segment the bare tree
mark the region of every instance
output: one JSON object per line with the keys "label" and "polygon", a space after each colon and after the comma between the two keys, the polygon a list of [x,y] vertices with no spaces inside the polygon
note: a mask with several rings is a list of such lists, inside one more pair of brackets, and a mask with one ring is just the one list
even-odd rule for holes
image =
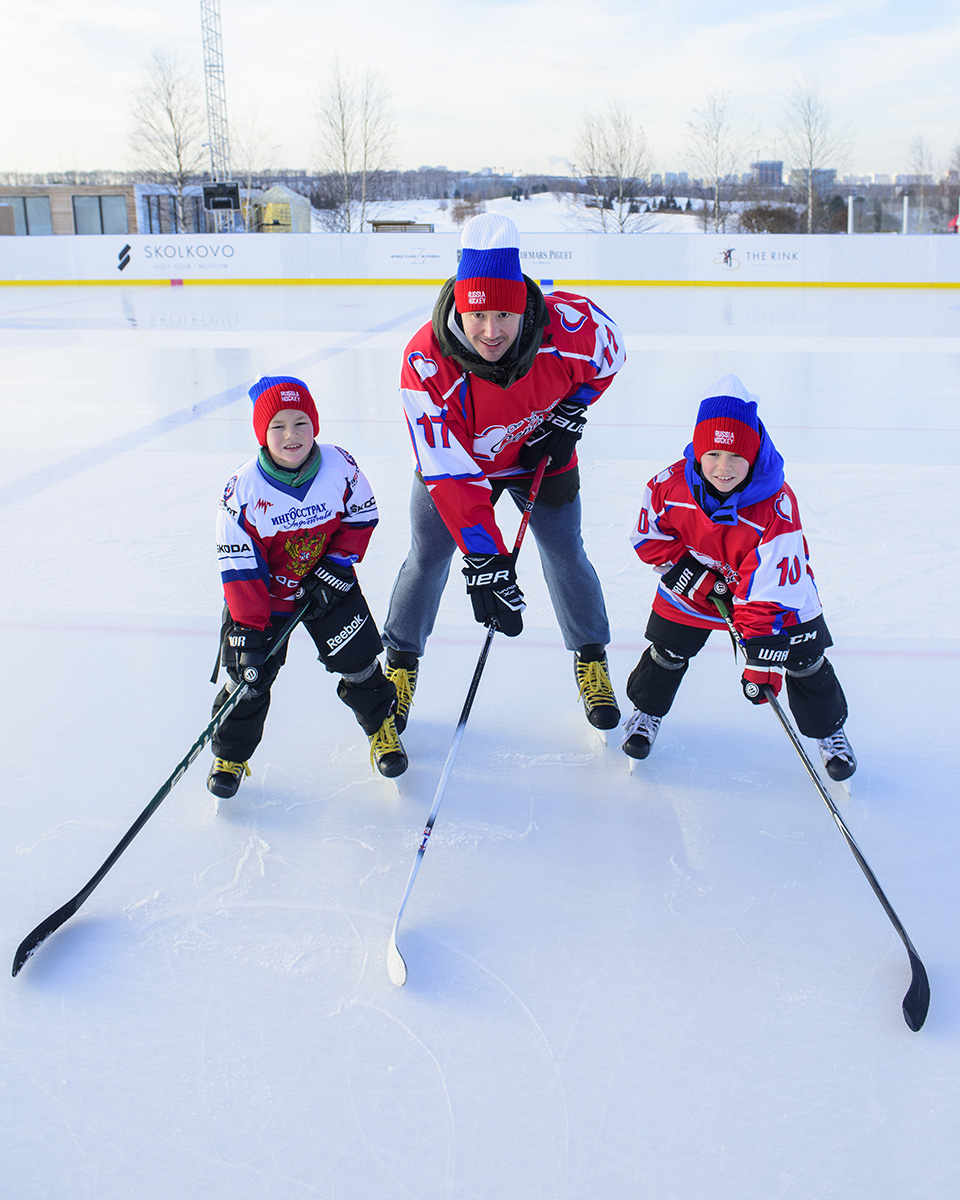
{"label": "bare tree", "polygon": [[754,137],[754,131],[741,131],[736,124],[731,111],[729,93],[714,93],[709,95],[703,109],[695,110],[694,119],[688,122],[689,137],[688,156],[691,169],[711,195],[708,206],[705,200],[703,215],[705,228],[712,228],[715,233],[725,230],[731,192],[735,190],[737,173],[743,160],[746,145]]}
{"label": "bare tree", "polygon": [[333,183],[332,208],[327,210],[331,227],[346,232],[363,231],[377,178],[390,166],[395,134],[389,91],[381,75],[371,69],[356,77],[335,60],[331,78],[319,101],[317,121],[319,140],[320,172],[331,177]]}
{"label": "bare tree", "polygon": [[929,146],[922,136],[917,136],[910,142],[910,170],[916,181],[916,195],[919,202],[918,207],[917,232],[923,233],[924,229],[926,200],[928,193],[934,186],[933,177],[935,168]]}
{"label": "bare tree", "polygon": [[850,139],[849,130],[835,127],[830,109],[822,99],[816,82],[802,75],[794,84],[786,102],[784,121],[782,129],[793,167],[801,173],[806,195],[806,233],[814,231],[815,211],[821,202],[818,184],[827,170],[840,168],[847,154]]}
{"label": "bare tree", "polygon": [[252,197],[255,179],[267,172],[274,166],[279,147],[269,140],[269,135],[260,122],[257,113],[253,114],[233,124],[231,135],[231,162],[234,176],[243,181],[247,196],[246,225],[248,231],[256,231],[259,226],[259,205],[255,203]]}
{"label": "bare tree", "polygon": [[176,232],[182,232],[185,226],[184,195],[186,186],[197,178],[201,171],[204,154],[205,110],[199,77],[184,67],[176,54],[170,51],[154,50],[144,67],[141,80],[133,95],[131,144],[138,166],[157,181],[170,186],[174,199]]}
{"label": "bare tree", "polygon": [[586,183],[588,202],[577,216],[605,232],[639,232],[650,219],[641,209],[641,196],[650,169],[644,132],[618,100],[612,99],[602,115],[587,113],[582,119],[578,130],[575,151],[580,176]]}

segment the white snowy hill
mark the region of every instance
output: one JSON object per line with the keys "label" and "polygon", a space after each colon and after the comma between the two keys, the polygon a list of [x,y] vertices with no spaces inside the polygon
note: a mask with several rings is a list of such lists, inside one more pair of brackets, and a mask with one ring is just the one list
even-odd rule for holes
{"label": "white snowy hill", "polygon": [[[505,197],[484,201],[482,211],[500,213],[513,219],[521,233],[564,232],[581,232],[599,227],[590,218],[588,211],[572,205],[568,196],[560,193],[540,193],[518,201]],[[445,200],[392,201],[377,202],[370,207],[368,220],[403,220],[434,224],[434,232],[459,232],[461,225],[454,220],[455,199]],[[684,233],[699,232],[702,226],[694,212],[653,212],[643,215],[643,232]],[[313,212],[314,232],[323,228],[319,213]]]}

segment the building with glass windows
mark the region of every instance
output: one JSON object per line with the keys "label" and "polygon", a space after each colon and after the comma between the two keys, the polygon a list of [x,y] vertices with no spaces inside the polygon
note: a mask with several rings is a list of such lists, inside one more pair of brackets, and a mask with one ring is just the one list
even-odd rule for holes
{"label": "building with glass windows", "polygon": [[185,188],[182,222],[177,223],[175,189],[159,184],[127,184],[109,185],[49,184],[45,185],[0,185],[0,234],[8,233],[20,236],[107,234],[169,234],[178,231],[189,233],[215,232],[215,222],[203,207],[202,185]]}

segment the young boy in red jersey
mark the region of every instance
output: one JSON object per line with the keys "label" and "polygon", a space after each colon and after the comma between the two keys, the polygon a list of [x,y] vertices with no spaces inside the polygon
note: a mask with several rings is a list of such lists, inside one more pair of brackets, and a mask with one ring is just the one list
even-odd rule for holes
{"label": "young boy in red jersey", "polygon": [[757,414],[757,402],[735,375],[726,375],[700,406],[692,442],[681,459],[649,481],[631,541],[639,557],[662,575],[645,632],[650,644],[628,679],[627,694],[637,709],[626,723],[622,750],[635,760],[648,756],[662,719],[669,711],[691,658],[702,648],[712,630],[727,628],[712,599],[719,595],[732,608],[733,622],[747,650],[742,682],[745,697],[755,704],[765,703],[764,685],[778,694],[786,675],[786,695],[801,734],[816,740],[827,772],[833,780],[846,780],[856,771],[856,759],[842,728],[848,714],[844,694],[824,650],[832,644],[814,581],[794,493],[784,481],[783,462]]}
{"label": "young boy in red jersey", "polygon": [[214,715],[242,680],[250,688],[211,739],[215,760],[208,777],[208,789],[221,798],[234,796],[262,737],[273,682],[286,657],[287,643],[268,659],[273,636],[305,598],[311,605],[302,621],[328,671],[341,674],[337,695],[353,712],[370,741],[372,761],[384,776],[398,776],[408,764],[395,727],[396,691],[377,661],[382,641],[355,575],[354,564],[362,559],[378,519],[377,505],[367,480],[352,457],[342,448],[315,442],[320,429],[316,405],[305,383],[289,376],[263,377],[249,390],[254,403],[253,423],[260,450],[229,479],[220,502],[217,526],[218,554],[225,598],[220,659],[229,679],[214,702]]}

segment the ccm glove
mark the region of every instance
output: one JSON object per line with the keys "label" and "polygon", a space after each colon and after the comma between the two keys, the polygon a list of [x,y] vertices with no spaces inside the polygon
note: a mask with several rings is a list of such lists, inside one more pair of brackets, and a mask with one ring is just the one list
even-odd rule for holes
{"label": "ccm glove", "polygon": [[297,597],[305,596],[313,602],[313,610],[310,614],[311,619],[318,619],[330,611],[352,588],[358,582],[352,565],[343,564],[324,556],[318,562],[311,573],[303,578]]}
{"label": "ccm glove", "polygon": [[768,685],[775,696],[779,694],[783,680],[783,674],[789,651],[789,640],[787,634],[780,634],[746,639],[744,645],[746,660],[741,682],[745,697],[756,705],[768,702],[763,690]]}
{"label": "ccm glove", "polygon": [[684,555],[673,567],[661,576],[661,585],[678,596],[683,596],[702,604],[707,604],[715,597],[723,599],[729,595],[729,588],[722,578],[690,555]]}
{"label": "ccm glove", "polygon": [[586,405],[572,401],[561,401],[554,408],[520,448],[519,461],[524,469],[535,470],[542,458],[549,457],[552,468],[562,468],[568,464],[585,427],[586,417]]}
{"label": "ccm glove", "polygon": [[465,566],[462,572],[466,581],[466,589],[473,605],[475,619],[482,624],[499,630],[509,637],[517,636],[522,630],[522,613],[525,607],[523,595],[518,586],[512,557],[506,554],[484,555],[465,555]]}
{"label": "ccm glove", "polygon": [[265,683],[266,672],[264,665],[270,641],[270,632],[233,623],[227,628],[223,641],[221,661],[229,677],[237,684],[246,683],[249,687],[251,696],[260,694],[255,685]]}

